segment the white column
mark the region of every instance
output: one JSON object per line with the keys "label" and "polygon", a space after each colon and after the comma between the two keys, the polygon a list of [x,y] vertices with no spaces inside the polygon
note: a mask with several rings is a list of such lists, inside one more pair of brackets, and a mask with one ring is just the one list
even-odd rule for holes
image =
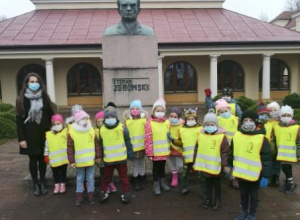
{"label": "white column", "polygon": [[217,95],[218,85],[217,77],[217,73],[218,57],[221,55],[210,55],[210,88],[212,92],[211,96],[212,98]]}
{"label": "white column", "polygon": [[163,77],[164,79],[163,74],[163,68],[162,61],[164,57],[163,56],[159,56],[158,59],[158,84],[159,94],[159,98],[164,98],[164,90]]}
{"label": "white column", "polygon": [[271,76],[270,69],[270,60],[271,54],[264,54],[263,57],[263,65],[262,82],[262,99],[270,99],[270,74]]}
{"label": "white column", "polygon": [[53,58],[46,58],[42,60],[45,60],[46,68],[46,72],[47,90],[48,94],[52,102],[56,103],[55,92],[54,74],[53,63]]}

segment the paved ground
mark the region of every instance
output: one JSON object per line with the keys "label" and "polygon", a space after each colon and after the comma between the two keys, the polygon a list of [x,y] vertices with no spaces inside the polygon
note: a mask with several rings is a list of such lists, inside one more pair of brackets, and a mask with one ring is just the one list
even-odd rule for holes
{"label": "paved ground", "polygon": [[[72,172],[69,172],[68,190],[66,194],[54,196],[51,192],[47,196],[36,197],[31,194],[31,183],[28,179],[28,161],[27,157],[18,155],[17,143],[13,141],[0,146],[0,213],[1,219],[20,219],[24,220],[47,219],[132,219],[210,219],[233,219],[239,210],[239,192],[229,188],[225,179],[222,181],[222,199],[223,207],[218,211],[206,210],[201,207],[201,193],[194,174],[191,181],[191,193],[186,196],[180,195],[179,188],[173,188],[171,192],[165,193],[159,197],[152,196],[150,176],[149,176],[146,189],[139,192],[131,192],[134,196],[130,205],[121,204],[119,191],[113,194],[105,204],[97,204],[93,206],[85,204],[81,207],[74,207],[75,191],[75,184]],[[260,191],[260,204],[257,219],[265,220],[270,219],[300,219],[300,189],[293,195],[287,196],[282,193],[276,188],[268,188]],[[294,173],[297,182],[300,183],[300,166],[294,166]],[[52,182],[50,172],[49,175],[48,185],[52,186]],[[96,176],[96,185],[99,190],[99,178]],[[120,190],[119,182],[116,177],[117,186]]]}

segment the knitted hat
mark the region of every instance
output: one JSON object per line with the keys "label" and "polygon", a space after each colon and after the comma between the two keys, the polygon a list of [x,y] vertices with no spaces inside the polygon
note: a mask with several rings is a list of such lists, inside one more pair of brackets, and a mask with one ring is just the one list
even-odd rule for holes
{"label": "knitted hat", "polygon": [[247,111],[243,112],[241,119],[241,122],[242,124],[245,118],[249,118],[253,120],[257,126],[258,120],[258,115],[255,111],[251,110],[245,110]]}
{"label": "knitted hat", "polygon": [[233,89],[229,87],[225,87],[224,89],[223,87],[222,95],[224,96],[228,96],[233,97]]}
{"label": "knitted hat", "polygon": [[218,119],[216,114],[214,113],[208,112],[210,113],[207,113],[204,117],[203,121],[203,125],[205,125],[205,123],[212,122],[216,124],[217,126],[218,124]]}
{"label": "knitted hat", "polygon": [[181,118],[182,113],[181,115],[181,109],[178,107],[172,107],[170,111],[170,113],[176,113],[179,119],[180,118]]}
{"label": "knitted hat", "polygon": [[152,111],[154,111],[156,107],[160,106],[164,108],[165,110],[166,108],[166,103],[164,99],[161,98],[157,100],[153,105]]}
{"label": "knitted hat", "polygon": [[71,111],[72,117],[76,112],[83,111],[83,109],[81,105],[75,104],[77,105],[72,106]]}
{"label": "knitted hat", "polygon": [[135,107],[139,109],[141,112],[142,110],[142,104],[140,100],[135,100],[131,101],[130,105],[130,109]]}
{"label": "knitted hat", "polygon": [[54,115],[53,115],[51,119],[51,123],[52,123],[56,121],[61,122],[59,123],[64,124],[64,121],[62,115],[58,114]]}
{"label": "knitted hat", "polygon": [[105,106],[107,107],[111,106],[112,107],[117,108],[117,107],[114,102],[110,102]]}
{"label": "knitted hat", "polygon": [[279,114],[280,116],[284,114],[288,114],[292,116],[293,118],[294,112],[294,111],[290,106],[286,105],[284,106],[282,106],[279,112]]}
{"label": "knitted hat", "polygon": [[276,102],[275,101],[270,103],[267,105],[268,110],[269,109],[273,108],[276,109],[278,112],[280,109],[280,105]]}
{"label": "knitted hat", "polygon": [[227,108],[230,109],[230,107],[228,103],[223,99],[218,99],[215,103],[216,108],[217,112],[221,109],[223,108]]}
{"label": "knitted hat", "polygon": [[95,120],[97,123],[98,119],[103,119],[104,117],[104,111],[99,111],[95,116]]}
{"label": "knitted hat", "polygon": [[89,116],[86,112],[82,110],[83,111],[79,111],[74,114],[74,116],[73,116],[76,123],[82,119],[82,118],[87,117],[89,118]]}
{"label": "knitted hat", "polygon": [[112,107],[113,106],[109,106],[105,108],[104,113],[104,117],[105,119],[109,117],[117,118],[117,112],[116,108]]}
{"label": "knitted hat", "polygon": [[197,118],[197,110],[199,109],[195,108],[188,108],[190,109],[185,110],[187,109],[184,109],[184,117],[187,118],[190,116],[194,116],[193,117]]}
{"label": "knitted hat", "polygon": [[266,105],[264,104],[266,103],[260,102],[257,107],[257,113],[260,114],[267,113],[265,114],[270,114],[270,109],[268,109]]}

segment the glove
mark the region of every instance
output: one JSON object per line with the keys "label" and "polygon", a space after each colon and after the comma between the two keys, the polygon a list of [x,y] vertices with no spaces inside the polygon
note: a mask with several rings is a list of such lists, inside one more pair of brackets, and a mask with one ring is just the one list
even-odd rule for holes
{"label": "glove", "polygon": [[205,91],[205,95],[208,97],[210,97],[212,92],[211,91],[209,88],[207,88],[203,91]]}
{"label": "glove", "polygon": [[268,184],[268,179],[263,177],[262,177],[260,181],[260,188],[266,188]]}
{"label": "glove", "polygon": [[50,161],[49,156],[44,156],[44,162],[47,164],[49,164]]}
{"label": "glove", "polygon": [[169,139],[172,143],[174,140],[174,139],[170,133],[169,131],[167,134],[168,141]]}

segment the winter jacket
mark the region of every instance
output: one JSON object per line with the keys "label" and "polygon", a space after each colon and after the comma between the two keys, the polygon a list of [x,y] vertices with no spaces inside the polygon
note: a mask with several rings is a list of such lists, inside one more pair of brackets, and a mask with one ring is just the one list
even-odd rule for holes
{"label": "winter jacket", "polygon": [[[272,172],[272,165],[271,148],[268,140],[265,136],[264,138],[263,143],[260,154],[261,158],[262,166],[261,176],[267,178],[268,178],[271,176]],[[243,131],[245,130],[240,129],[240,132],[246,135],[254,135],[261,134],[265,135],[266,133],[266,132],[263,126],[262,128],[257,127],[257,129],[253,131],[247,132]],[[238,146],[234,146],[234,142],[232,140],[230,149],[231,148],[229,160],[230,165],[233,167],[233,160],[234,156],[233,155],[234,147],[240,147]]]}
{"label": "winter jacket", "polygon": [[25,113],[24,117],[20,116],[16,116],[17,131],[18,137],[18,142],[25,141],[27,142],[27,148],[25,149],[20,147],[20,154],[25,155],[33,156],[36,155],[41,155],[41,157],[44,153],[44,146],[46,137],[45,133],[50,130],[51,124],[51,118],[54,113],[49,105],[48,107],[45,102],[43,102],[42,115],[42,119],[39,125],[36,122],[28,121],[24,124],[24,121],[27,119],[29,110],[30,110],[30,101],[28,98],[24,97],[24,107]]}
{"label": "winter jacket", "polygon": [[[215,105],[211,97],[207,97],[207,95],[205,99],[206,108],[209,109],[215,109]],[[240,119],[242,115],[242,111],[240,107],[237,103],[235,99],[230,99],[232,100],[228,103],[235,103],[236,109],[236,117],[237,115]]]}

